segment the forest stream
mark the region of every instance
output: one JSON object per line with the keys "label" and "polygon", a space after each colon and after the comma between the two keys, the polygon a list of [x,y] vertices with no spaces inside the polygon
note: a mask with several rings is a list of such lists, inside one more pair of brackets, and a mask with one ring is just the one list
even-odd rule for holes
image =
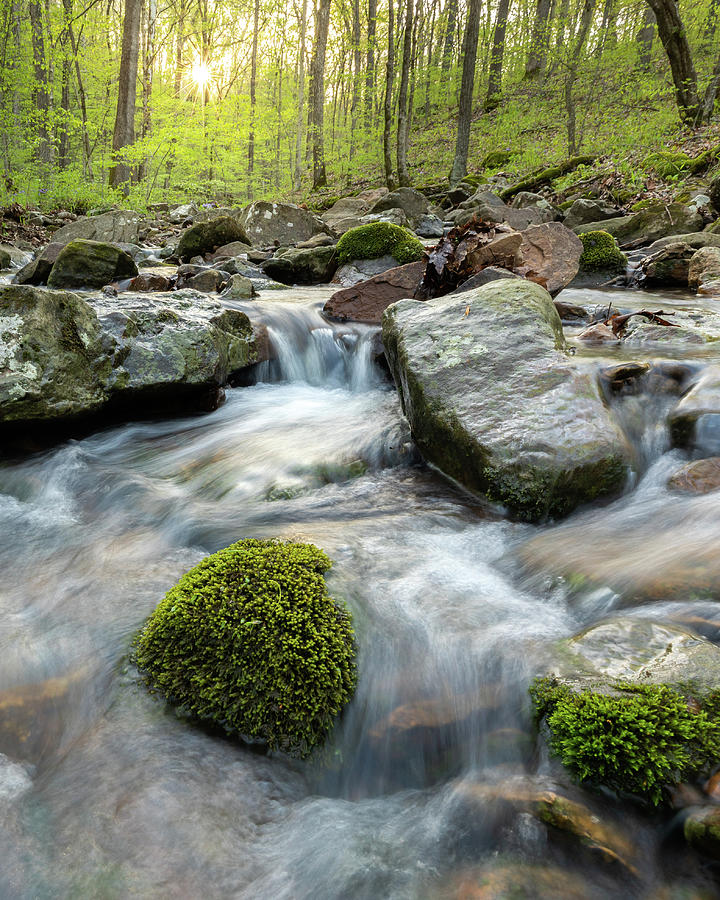
{"label": "forest stream", "polygon": [[[692,898],[719,896],[713,867],[683,843],[681,813],[659,815],[577,787],[536,742],[528,685],[546,669],[555,642],[613,614],[698,626],[712,640],[720,634],[720,605],[699,591],[678,602],[645,587],[697,572],[720,540],[717,495],[671,494],[666,481],[689,455],[669,448],[662,394],[617,397],[615,413],[637,451],[635,479],[616,500],[580,510],[562,523],[538,526],[516,523],[422,464],[412,444],[394,386],[375,358],[377,328],[328,323],[319,312],[329,288],[279,291],[253,305],[267,322],[276,360],[256,368],[256,384],[228,389],[226,402],[209,415],[120,425],[0,467],[3,584],[0,595],[0,730],[7,748],[22,742],[23,762],[0,755],[0,899],[53,900],[60,898],[238,898],[264,900],[366,900],[486,896],[461,890],[464,882],[555,885],[557,898]],[[324,750],[307,763],[272,755],[192,726],[146,690],[128,657],[133,636],[167,590],[201,558],[241,538],[278,536],[316,543],[334,560],[328,587],[352,609],[358,644],[359,686]],[[513,796],[527,780],[560,779],[566,795],[585,805],[613,837],[605,854],[584,841],[552,839],[545,824],[513,803]],[[689,295],[612,293],[616,305],[670,309],[690,303]],[[594,575],[591,584],[557,576],[548,560],[552,554]],[[617,362],[619,351],[577,349],[576,358],[599,367]],[[569,303],[607,305],[608,293],[567,290],[560,299]],[[713,448],[720,440],[710,426],[705,438]]]}

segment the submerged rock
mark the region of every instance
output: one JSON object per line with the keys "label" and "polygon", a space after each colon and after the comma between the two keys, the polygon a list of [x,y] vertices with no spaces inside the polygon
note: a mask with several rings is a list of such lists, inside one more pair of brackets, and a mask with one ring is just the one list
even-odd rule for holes
{"label": "submerged rock", "polygon": [[698,460],[690,463],[683,467],[672,475],[668,482],[668,486],[672,489],[683,492],[697,494],[705,494],[720,489],[720,457],[712,457],[706,459]]}
{"label": "submerged rock", "polygon": [[166,294],[123,294],[118,298],[99,296],[86,299],[71,293],[14,285],[0,286],[0,355],[5,373],[0,386],[0,423],[17,425],[76,418],[120,406],[136,417],[161,405],[164,409],[175,400],[202,408],[217,404],[219,392],[231,374],[257,361],[255,336],[248,318],[240,311],[223,309],[220,303],[188,290]]}
{"label": "submerged rock", "polygon": [[470,292],[423,302],[404,300],[389,307],[383,318],[383,342],[407,418],[423,457],[472,491],[506,505],[516,516],[531,520],[568,514],[578,505],[623,489],[631,454],[624,437],[603,404],[594,374],[573,364],[566,354],[561,322],[548,293],[537,285],[512,279],[495,282]]}
{"label": "submerged rock", "polygon": [[705,855],[715,860],[720,860],[720,806],[708,805],[691,810],[685,820],[683,829],[685,838],[689,844]]}

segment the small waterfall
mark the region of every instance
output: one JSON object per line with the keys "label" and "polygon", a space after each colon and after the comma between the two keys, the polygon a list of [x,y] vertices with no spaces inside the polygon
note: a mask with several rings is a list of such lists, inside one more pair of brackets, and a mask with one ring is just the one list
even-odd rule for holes
{"label": "small waterfall", "polygon": [[255,313],[266,326],[272,354],[272,360],[257,366],[256,382],[302,382],[315,386],[341,387],[356,392],[362,392],[379,385],[381,379],[373,361],[373,347],[377,334],[377,327],[354,323],[340,324],[330,323],[322,317],[319,304],[310,306],[293,303],[254,304]]}

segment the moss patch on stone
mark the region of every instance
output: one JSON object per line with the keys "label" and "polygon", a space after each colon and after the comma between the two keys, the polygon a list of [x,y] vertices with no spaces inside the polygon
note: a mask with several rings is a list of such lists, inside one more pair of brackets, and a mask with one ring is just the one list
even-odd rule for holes
{"label": "moss patch on stone", "polygon": [[169,591],[135,640],[135,660],[151,687],[198,719],[223,728],[227,733],[265,742],[270,747],[304,758],[326,738],[337,716],[354,691],[356,678],[354,637],[348,610],[329,596],[323,575],[332,565],[328,557],[314,545],[247,538],[204,559]]}
{"label": "moss patch on stone", "polygon": [[625,270],[627,263],[626,255],[621,251],[612,235],[604,230],[586,232],[578,235],[583,245],[583,252],[580,259],[580,271],[614,271],[621,272]]}
{"label": "moss patch on stone", "polygon": [[549,728],[551,749],[580,781],[606,786],[618,792],[636,795],[657,805],[663,801],[668,787],[706,771],[720,761],[720,691],[698,697],[665,684],[639,684],[619,682],[593,690],[577,691],[550,678],[536,680],[531,690],[538,720],[545,719]]}
{"label": "moss patch on stone", "polygon": [[387,222],[375,222],[349,229],[340,239],[336,248],[336,257],[339,265],[358,259],[374,259],[390,254],[402,265],[422,259],[425,249],[420,241],[409,230]]}

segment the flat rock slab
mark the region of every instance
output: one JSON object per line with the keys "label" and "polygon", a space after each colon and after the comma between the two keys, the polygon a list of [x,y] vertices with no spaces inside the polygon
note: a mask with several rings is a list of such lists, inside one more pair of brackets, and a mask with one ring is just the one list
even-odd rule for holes
{"label": "flat rock slab", "polygon": [[56,243],[66,244],[71,241],[80,239],[114,243],[137,243],[140,224],[140,216],[132,210],[116,210],[93,216],[83,217],[62,227],[53,233],[52,240]]}
{"label": "flat rock slab", "polygon": [[720,648],[690,631],[678,626],[630,617],[620,617],[589,628],[557,645],[553,673],[562,682],[580,690],[620,681],[638,682],[645,684],[679,684],[692,681],[700,687],[717,688],[720,684]]}
{"label": "flat rock slab", "polygon": [[212,404],[229,375],[257,361],[256,338],[248,318],[241,311],[225,309],[220,303],[189,290],[163,294],[123,294],[116,298],[101,296],[86,298],[72,293],[18,285],[0,286],[0,356],[3,372],[0,382],[0,423],[15,426],[83,417],[97,413],[112,403],[129,403],[135,417],[148,411],[160,397],[166,405],[177,399],[200,408]]}
{"label": "flat rock slab", "polygon": [[467,293],[423,302],[405,299],[387,309],[383,318],[383,340],[387,357],[414,437],[424,458],[472,491],[507,506],[518,517],[528,520],[565,515],[581,504],[622,490],[629,466],[630,450],[623,435],[601,400],[595,373],[572,364],[567,354],[560,320],[549,293],[536,284],[510,279],[495,282]]}
{"label": "flat rock slab", "polygon": [[390,305],[401,299],[413,297],[418,289],[424,273],[426,264],[423,260],[390,269],[357,285],[343,289],[332,295],[323,308],[324,315],[342,321],[354,321],[375,324],[381,323],[384,310]]}

